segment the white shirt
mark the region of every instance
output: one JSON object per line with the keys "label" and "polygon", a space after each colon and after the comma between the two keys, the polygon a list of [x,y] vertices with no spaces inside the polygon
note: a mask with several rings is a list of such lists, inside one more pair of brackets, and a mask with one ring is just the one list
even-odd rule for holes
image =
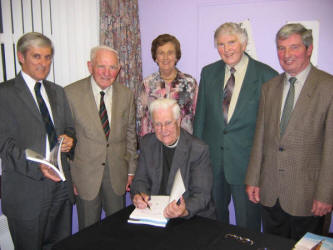
{"label": "white shirt", "polygon": [[[246,72],[249,60],[248,56],[244,54],[243,55],[241,59],[238,64],[234,66],[235,70],[236,70],[234,74],[235,78],[235,83],[228,111],[228,122],[229,122],[232,116],[236,106],[238,99],[239,95],[243,82]],[[224,86],[225,88],[227,82],[231,75],[230,70],[231,67],[228,65],[226,65],[225,70]]]}
{"label": "white shirt", "polygon": [[[37,81],[32,78],[27,74],[25,72],[21,71],[22,76],[30,91],[34,99],[38,109],[39,109],[39,107],[35,92],[34,88]],[[41,84],[41,92],[42,98],[43,98],[49,113],[51,119],[54,125],[54,121],[51,107],[49,101],[48,96],[46,92],[45,88],[42,82],[43,81],[39,81]],[[49,144],[48,136],[46,134],[46,155],[50,151]]]}
{"label": "white shirt", "polygon": [[103,90],[101,89],[94,79],[92,75],[91,77],[91,81],[92,89],[98,112],[100,108],[100,102],[101,96],[100,92],[102,91],[105,93],[104,98],[104,102],[106,107],[108,118],[109,124],[111,124],[111,119],[112,101],[112,85]]}
{"label": "white shirt", "polygon": [[[294,108],[296,103],[298,99],[305,82],[309,73],[311,69],[311,64],[309,64],[304,70],[295,76],[296,77],[296,81],[294,84],[295,88],[295,92],[293,108]],[[287,95],[290,88],[290,85],[289,80],[292,76],[286,72],[286,76],[284,80],[284,83],[281,107],[280,115],[280,119],[281,121],[284,106]]]}

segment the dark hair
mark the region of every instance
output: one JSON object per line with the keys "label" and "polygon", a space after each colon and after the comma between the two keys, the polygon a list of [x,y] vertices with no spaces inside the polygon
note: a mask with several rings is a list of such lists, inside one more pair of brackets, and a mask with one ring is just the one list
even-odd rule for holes
{"label": "dark hair", "polygon": [[180,44],[177,38],[169,34],[164,34],[160,35],[152,41],[151,51],[152,57],[155,62],[156,58],[156,54],[158,47],[162,46],[169,42],[170,42],[175,46],[177,62],[181,57],[181,53]]}

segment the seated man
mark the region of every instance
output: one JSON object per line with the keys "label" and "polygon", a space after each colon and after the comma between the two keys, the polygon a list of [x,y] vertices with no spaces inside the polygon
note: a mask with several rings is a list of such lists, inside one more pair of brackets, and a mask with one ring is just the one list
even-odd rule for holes
{"label": "seated man", "polygon": [[180,109],[175,100],[169,99],[157,99],[151,103],[149,109],[152,120],[155,133],[146,135],[142,140],[140,147],[140,153],[138,167],[132,184],[131,191],[134,205],[139,208],[145,208],[148,203],[150,195],[169,195],[170,193],[176,171],[180,168],[186,190],[179,202],[173,201],[164,209],[164,217],[169,218],[184,217],[189,218],[194,215],[198,215],[211,218],[215,218],[215,209],[211,197],[213,179],[209,155],[208,146],[201,141],[180,128]]}

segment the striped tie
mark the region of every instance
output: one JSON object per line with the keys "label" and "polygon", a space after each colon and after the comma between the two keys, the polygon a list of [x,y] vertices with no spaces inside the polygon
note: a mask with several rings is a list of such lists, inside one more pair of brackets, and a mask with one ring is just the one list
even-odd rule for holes
{"label": "striped tie", "polygon": [[37,81],[34,87],[35,92],[37,101],[39,108],[44,124],[48,137],[49,144],[50,146],[50,150],[54,147],[57,142],[57,138],[55,129],[52,121],[47,107],[42,97],[40,89],[41,87],[41,83]]}
{"label": "striped tie", "polygon": [[229,69],[231,74],[224,89],[223,98],[223,112],[225,124],[229,123],[228,122],[228,111],[232,95],[235,83],[235,78],[234,74],[236,70],[233,67]]}
{"label": "striped tie", "polygon": [[103,129],[105,133],[106,137],[107,141],[110,133],[110,130],[108,118],[106,107],[104,101],[104,97],[105,93],[106,92],[102,91],[99,93],[101,94],[100,103],[100,108],[99,113]]}

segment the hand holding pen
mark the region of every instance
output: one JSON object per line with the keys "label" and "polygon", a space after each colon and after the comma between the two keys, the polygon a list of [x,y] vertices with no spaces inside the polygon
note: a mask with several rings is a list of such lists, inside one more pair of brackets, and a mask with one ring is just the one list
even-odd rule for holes
{"label": "hand holding pen", "polygon": [[135,196],[133,198],[133,204],[138,208],[143,209],[147,207],[150,209],[150,206],[148,202],[150,198],[150,196],[144,193],[137,193],[139,194],[135,194]]}

